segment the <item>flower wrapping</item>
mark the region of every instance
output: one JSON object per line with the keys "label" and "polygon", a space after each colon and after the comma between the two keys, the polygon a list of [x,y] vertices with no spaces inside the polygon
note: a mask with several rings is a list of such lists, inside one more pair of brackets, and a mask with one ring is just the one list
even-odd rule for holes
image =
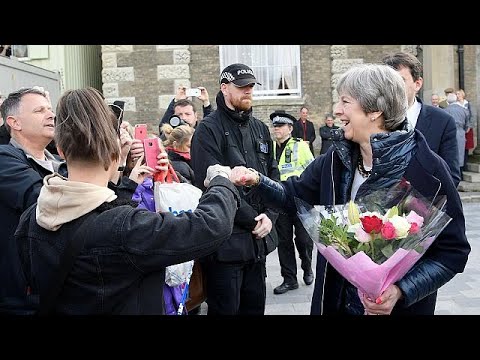
{"label": "flower wrapping", "polygon": [[389,286],[403,277],[424,254],[451,219],[443,210],[446,204],[446,196],[440,196],[428,200],[412,187],[408,181],[403,179],[390,188],[376,190],[354,202],[350,202],[344,205],[315,207],[296,197],[297,215],[321,254],[339,273],[359,290],[359,296],[365,295],[371,299],[376,299]]}

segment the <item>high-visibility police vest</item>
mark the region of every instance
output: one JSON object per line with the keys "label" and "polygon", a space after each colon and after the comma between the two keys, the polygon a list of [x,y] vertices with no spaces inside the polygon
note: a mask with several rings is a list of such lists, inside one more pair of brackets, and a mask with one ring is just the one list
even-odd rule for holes
{"label": "high-visibility police vest", "polygon": [[[295,175],[299,176],[314,159],[314,157],[311,152],[308,144],[301,139],[290,137],[280,157],[278,166],[280,174],[280,180],[283,181],[291,176]],[[276,150],[276,146],[274,146],[274,157]]]}

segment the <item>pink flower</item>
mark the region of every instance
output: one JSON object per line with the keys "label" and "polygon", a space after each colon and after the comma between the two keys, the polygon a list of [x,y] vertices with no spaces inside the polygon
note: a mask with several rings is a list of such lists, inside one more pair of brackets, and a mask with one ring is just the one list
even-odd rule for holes
{"label": "pink flower", "polygon": [[394,226],[391,222],[388,221],[384,223],[381,229],[381,234],[383,238],[387,240],[391,240],[395,238],[396,236],[396,230]]}
{"label": "pink flower", "polygon": [[416,212],[412,210],[406,217],[406,219],[410,224],[415,223],[419,226],[417,227],[422,227],[424,220],[424,218],[416,213]]}
{"label": "pink flower", "polygon": [[365,232],[361,227],[359,227],[355,230],[355,234],[354,236],[356,240],[362,243],[364,243],[368,242],[372,240],[372,238],[369,233]]}
{"label": "pink flower", "polygon": [[420,227],[417,223],[413,222],[413,224],[412,222],[409,230],[409,234],[415,234],[419,232],[420,231]]}

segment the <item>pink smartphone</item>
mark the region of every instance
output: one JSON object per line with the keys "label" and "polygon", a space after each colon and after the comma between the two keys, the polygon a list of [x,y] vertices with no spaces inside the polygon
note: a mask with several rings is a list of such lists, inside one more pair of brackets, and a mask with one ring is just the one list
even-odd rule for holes
{"label": "pink smartphone", "polygon": [[145,159],[146,165],[154,169],[157,164],[157,157],[160,152],[161,152],[162,148],[162,147],[159,142],[160,140],[157,138],[148,138],[143,140],[145,155]]}
{"label": "pink smartphone", "polygon": [[136,124],[135,127],[135,131],[134,135],[135,139],[142,140],[142,141],[147,138],[147,125],[145,124]]}

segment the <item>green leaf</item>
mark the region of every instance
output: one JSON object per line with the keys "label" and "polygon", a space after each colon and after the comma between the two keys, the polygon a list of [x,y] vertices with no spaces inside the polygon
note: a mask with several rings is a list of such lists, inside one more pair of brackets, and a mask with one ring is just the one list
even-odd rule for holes
{"label": "green leaf", "polygon": [[381,252],[385,257],[390,258],[393,254],[394,253],[393,248],[391,244],[389,244],[385,246],[381,249]]}
{"label": "green leaf", "polygon": [[398,216],[399,212],[398,207],[396,206],[392,206],[394,207],[390,208],[386,214],[387,219],[388,218],[392,218],[394,216]]}

